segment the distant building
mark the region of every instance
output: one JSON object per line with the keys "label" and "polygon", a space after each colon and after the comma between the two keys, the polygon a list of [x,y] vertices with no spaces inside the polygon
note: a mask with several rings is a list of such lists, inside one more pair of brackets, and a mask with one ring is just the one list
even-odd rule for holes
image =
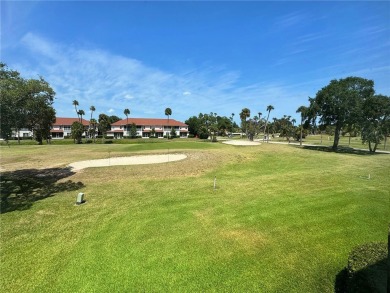
{"label": "distant building", "polygon": [[[81,120],[78,118],[67,118],[57,117],[55,122],[54,122],[51,130],[50,131],[52,140],[53,139],[62,139],[66,137],[70,137],[71,133],[71,127],[74,122],[78,122]],[[82,119],[82,123],[85,127],[86,129],[89,125],[89,121],[84,119]],[[84,136],[86,135],[85,131],[82,135]]]}
{"label": "distant building", "polygon": [[12,133],[12,138],[17,139],[32,139],[33,137],[33,132],[27,128],[22,128],[17,131],[13,130]]}
{"label": "distant building", "polygon": [[[128,120],[124,119],[111,124],[111,130],[107,132],[107,136],[110,136],[114,138],[122,138],[125,136],[129,138],[132,124],[136,125],[137,132],[137,136],[145,138],[149,138],[153,129],[157,138],[162,138],[166,135],[171,133],[172,127],[175,131],[177,136],[184,138],[188,138],[188,125],[182,122],[173,119],[169,119],[165,118],[164,119],[150,118],[128,118]],[[128,128],[125,126],[128,122]]]}
{"label": "distant building", "polygon": [[[172,128],[175,130],[176,136],[183,138],[188,138],[188,125],[179,121],[173,119],[169,119],[145,118],[128,118],[128,130],[126,127],[127,119],[124,119],[111,124],[111,130],[107,130],[107,136],[113,138],[117,139],[130,136],[131,127],[133,123],[136,125],[137,135],[143,138],[149,138],[154,128],[155,137],[162,138],[168,134],[170,135]],[[79,122],[80,118],[69,118],[57,117],[55,122],[53,124],[50,133],[52,139],[63,139],[71,136],[71,127],[74,122]],[[18,132],[14,131],[12,135],[14,138],[29,139],[33,138],[33,133],[26,128],[22,128]],[[82,123],[84,126],[86,131],[82,135],[83,137],[87,136],[86,132],[89,126],[89,121],[82,118]]]}
{"label": "distant building", "polygon": [[[57,117],[55,122],[53,123],[52,128],[50,131],[50,134],[51,138],[56,139],[62,139],[66,137],[70,137],[71,133],[71,126],[74,122],[78,122],[81,120],[78,118],[67,118]],[[12,137],[15,139],[19,138],[22,139],[32,139],[33,137],[33,132],[30,130],[26,128],[22,128],[18,131],[15,131],[15,129],[12,133]],[[84,119],[82,119],[82,124],[86,127],[90,126],[89,125],[89,121]],[[85,132],[84,131],[83,136],[85,136]]]}

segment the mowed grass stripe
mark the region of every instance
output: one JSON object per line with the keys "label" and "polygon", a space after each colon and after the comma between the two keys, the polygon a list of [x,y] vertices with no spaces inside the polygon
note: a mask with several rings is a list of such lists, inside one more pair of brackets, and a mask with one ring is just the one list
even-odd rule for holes
{"label": "mowed grass stripe", "polygon": [[[348,253],[352,247],[363,242],[386,239],[386,226],[388,222],[388,185],[385,175],[388,171],[388,157],[354,155],[314,152],[283,146],[262,145],[258,148],[239,148],[222,146],[208,152],[219,152],[211,157],[220,163],[197,165],[199,172],[187,174],[183,177],[171,173],[171,165],[165,165],[165,175],[149,177],[144,168],[124,167],[111,174],[109,168],[90,170],[72,176],[71,180],[81,180],[85,185],[82,191],[87,194],[87,203],[79,207],[74,207],[75,192],[64,192],[37,202],[28,210],[2,214],[2,285],[10,292],[40,292],[170,291],[243,291],[274,292],[333,292],[334,276],[345,266]],[[361,178],[360,173],[369,162],[374,171],[371,181]],[[217,190],[213,189],[213,177],[217,175]],[[141,175],[128,176],[139,171]]]}

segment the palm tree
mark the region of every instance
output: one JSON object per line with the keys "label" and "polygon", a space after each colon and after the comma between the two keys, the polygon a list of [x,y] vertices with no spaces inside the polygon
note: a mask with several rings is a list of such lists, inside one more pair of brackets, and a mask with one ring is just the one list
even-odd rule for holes
{"label": "palm tree", "polygon": [[93,112],[96,110],[94,106],[92,106],[94,105],[90,106],[91,116],[89,126],[89,134],[91,134],[91,123],[93,122],[91,122],[93,118]]}
{"label": "palm tree", "polygon": [[[165,115],[168,116],[168,128],[169,126],[169,116],[172,115],[172,110],[170,108],[166,108],[165,111]],[[169,133],[167,133],[167,137],[169,140]]]}
{"label": "palm tree", "polygon": [[78,110],[78,112],[77,112],[80,117],[79,120],[83,127],[84,130],[84,125],[82,119],[84,118],[82,118],[85,114],[84,110],[80,110],[82,109]]}
{"label": "palm tree", "polygon": [[245,126],[245,134],[246,132],[246,118],[249,117],[250,117],[250,110],[247,108],[243,108],[241,112],[240,113],[240,117],[242,124],[242,131]]}
{"label": "palm tree", "polygon": [[129,136],[128,121],[128,115],[130,115],[130,111],[127,107],[124,111],[125,116],[126,114],[127,120],[126,129],[128,133],[128,137]]}
{"label": "palm tree", "polygon": [[295,126],[296,120],[294,117],[291,121],[293,125],[294,126]]}
{"label": "palm tree", "polygon": [[96,110],[94,106],[92,106],[94,105],[90,106],[91,116],[91,121],[93,117],[93,112]]}
{"label": "palm tree", "polygon": [[77,107],[79,104],[77,100],[74,100],[72,104],[74,105],[77,116],[79,119],[79,114],[77,108]]}
{"label": "palm tree", "polygon": [[85,113],[84,110],[80,110],[77,112],[80,117],[80,123],[82,123],[82,116],[86,114]]}
{"label": "palm tree", "polygon": [[266,123],[264,133],[265,135],[267,129],[267,143],[269,139],[269,135],[267,127],[268,123],[269,116],[271,111],[275,109],[274,108],[272,105],[268,105],[266,109],[268,112]]}
{"label": "palm tree", "polygon": [[300,134],[300,146],[302,146],[302,141],[303,125],[303,120],[306,119],[308,112],[309,109],[308,108],[304,106],[300,106],[296,111],[296,113],[301,113],[301,117]]}
{"label": "palm tree", "polygon": [[232,134],[234,129],[233,128],[233,119],[235,114],[233,113],[232,113],[230,118],[231,124],[231,134]]}
{"label": "palm tree", "polygon": [[96,129],[97,123],[96,119],[92,118],[91,118],[90,122],[89,135],[92,136],[93,140],[94,144],[95,143]]}

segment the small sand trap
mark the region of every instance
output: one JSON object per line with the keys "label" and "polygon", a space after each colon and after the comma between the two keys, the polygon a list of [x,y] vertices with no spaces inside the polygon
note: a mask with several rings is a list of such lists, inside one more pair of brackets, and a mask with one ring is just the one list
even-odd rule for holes
{"label": "small sand trap", "polygon": [[145,155],[125,157],[115,157],[111,158],[82,161],[72,163],[68,166],[75,170],[75,171],[91,167],[105,167],[117,165],[133,165],[148,164],[165,163],[169,162],[182,160],[188,157],[184,154],[163,154],[161,155]]}
{"label": "small sand trap", "polygon": [[261,145],[261,143],[257,141],[240,140],[227,140],[229,141],[224,141],[223,143],[232,145],[247,146],[254,146]]}

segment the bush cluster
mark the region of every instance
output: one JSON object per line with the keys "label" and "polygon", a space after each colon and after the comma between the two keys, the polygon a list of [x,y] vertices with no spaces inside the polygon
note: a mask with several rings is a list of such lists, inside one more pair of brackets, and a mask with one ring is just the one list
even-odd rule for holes
{"label": "bush cluster", "polygon": [[208,139],[209,135],[209,134],[205,132],[201,132],[199,135],[199,138],[202,139]]}

